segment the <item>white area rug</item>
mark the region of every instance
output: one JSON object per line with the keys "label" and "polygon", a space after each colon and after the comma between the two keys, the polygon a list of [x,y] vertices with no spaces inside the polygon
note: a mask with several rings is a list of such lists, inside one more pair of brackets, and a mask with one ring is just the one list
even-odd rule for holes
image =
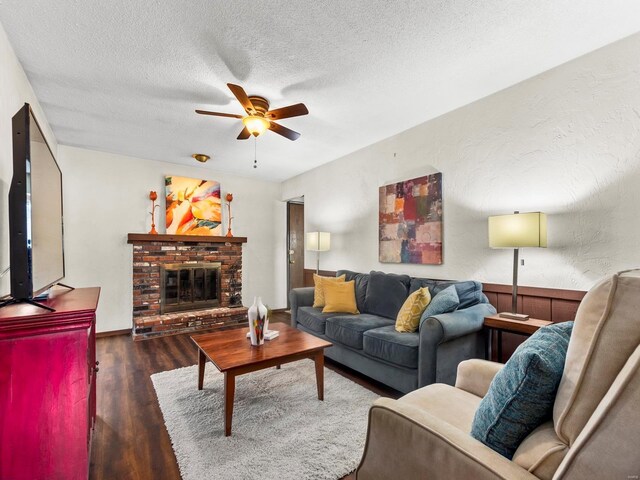
{"label": "white area rug", "polygon": [[254,479],[258,480],[317,479],[338,479],[355,470],[361,458],[365,443],[368,409],[378,395],[326,368],[324,402],[317,399],[314,363],[308,359],[283,365],[280,370],[272,368],[237,377],[231,437],[224,437],[224,416],[223,375],[207,363],[203,391],[197,391],[197,365],[159,373],[151,376],[179,466],[183,480]]}

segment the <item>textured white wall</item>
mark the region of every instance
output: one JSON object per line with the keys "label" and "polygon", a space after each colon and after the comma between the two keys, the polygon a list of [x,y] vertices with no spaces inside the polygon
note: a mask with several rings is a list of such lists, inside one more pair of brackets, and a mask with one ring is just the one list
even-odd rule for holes
{"label": "textured white wall", "polygon": [[[50,128],[23,69],[18,60],[9,42],[2,25],[0,25],[0,274],[9,264],[8,194],[13,172],[12,120],[13,115],[21,108],[24,103],[30,103],[33,110],[46,138],[55,155],[57,147],[56,140]],[[0,281],[0,297],[10,292],[9,272]]]}
{"label": "textured white wall", "polygon": [[[283,185],[282,199],[305,195],[306,230],[332,231],[332,250],[322,254],[321,267],[328,269],[347,268],[360,271],[375,269],[436,278],[476,279],[481,281],[511,283],[512,250],[489,250],[487,242],[487,216],[518,211],[545,211],[549,216],[549,249],[524,249],[520,252],[527,263],[520,270],[520,284],[525,285],[587,290],[600,276],[616,270],[640,265],[640,214],[640,55],[640,35],[634,35],[521,83],[287,181]],[[444,234],[444,265],[438,266],[383,264],[378,263],[378,186],[422,175],[436,170],[443,172]],[[306,255],[306,268],[314,268],[314,256]]]}
{"label": "textured white wall", "polygon": [[[243,300],[245,305],[250,305],[254,295],[261,295],[264,302],[277,308],[285,305],[276,301],[277,296],[283,298],[273,280],[284,276],[284,250],[278,252],[275,248],[277,236],[283,236],[284,226],[275,216],[281,207],[279,184],[217,173],[205,168],[183,166],[59,145],[58,159],[63,172],[64,188],[65,252],[66,274],[65,283],[75,286],[101,286],[102,290],[97,322],[98,332],[130,328],[132,320],[132,246],[126,243],[127,233],[147,233],[150,229],[150,203],[148,196],[150,190],[158,191],[160,208],[156,217],[156,229],[164,234],[164,176],[169,174],[220,181],[223,196],[230,191],[234,196],[232,210],[234,235],[248,237],[248,242],[243,247]],[[223,225],[226,233],[227,217],[225,208]]]}

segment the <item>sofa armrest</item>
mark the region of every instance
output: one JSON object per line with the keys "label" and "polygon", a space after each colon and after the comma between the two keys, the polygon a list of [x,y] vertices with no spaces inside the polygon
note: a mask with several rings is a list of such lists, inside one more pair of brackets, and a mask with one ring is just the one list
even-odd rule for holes
{"label": "sofa armrest", "polygon": [[439,418],[415,406],[387,398],[381,398],[376,401],[370,410],[366,444],[361,462],[356,473],[356,480],[380,480],[393,478],[412,479],[457,479],[492,480],[496,479],[539,480],[534,475],[491,449],[461,430]]}
{"label": "sofa armrest", "polygon": [[438,343],[443,343],[457,338],[461,336],[481,330],[486,316],[494,315],[496,311],[492,305],[487,303],[482,303],[463,309],[448,313],[436,315],[423,319],[420,324],[419,329],[421,336],[424,331],[438,339]]}
{"label": "sofa armrest", "polygon": [[312,306],[314,301],[314,287],[305,287],[303,288],[296,288],[291,290],[289,294],[289,300],[291,312],[291,326],[295,328],[297,324],[297,311],[299,307],[308,306]]}
{"label": "sofa armrest", "polygon": [[[419,327],[419,343],[418,388],[439,381],[452,385],[459,362],[466,359],[483,356],[481,350],[484,345],[477,340],[477,332],[481,332],[485,317],[495,314],[497,310],[490,304],[478,304],[468,308],[449,313],[431,316],[422,320]],[[457,355],[447,355],[447,365],[437,365],[438,349],[440,345],[474,333],[474,339],[470,339],[465,349],[457,349]],[[437,380],[436,376],[437,371],[439,375]]]}
{"label": "sofa armrest", "polygon": [[458,365],[456,381],[455,387],[481,397],[485,396],[494,377],[502,368],[504,364],[485,360],[475,359],[470,359],[462,362]]}

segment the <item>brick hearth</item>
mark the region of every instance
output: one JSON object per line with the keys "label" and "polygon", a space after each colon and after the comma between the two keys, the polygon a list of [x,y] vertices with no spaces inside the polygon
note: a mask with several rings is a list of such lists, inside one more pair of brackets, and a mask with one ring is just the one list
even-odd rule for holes
{"label": "brick hearth", "polygon": [[[246,242],[246,238],[240,238],[164,235],[129,234],[128,243],[133,244],[133,331],[134,339],[138,339],[201,330],[221,330],[245,326],[247,309],[242,306],[242,243]],[[160,265],[180,263],[191,264],[201,262],[221,262],[221,285],[220,306],[213,308],[161,314]]]}

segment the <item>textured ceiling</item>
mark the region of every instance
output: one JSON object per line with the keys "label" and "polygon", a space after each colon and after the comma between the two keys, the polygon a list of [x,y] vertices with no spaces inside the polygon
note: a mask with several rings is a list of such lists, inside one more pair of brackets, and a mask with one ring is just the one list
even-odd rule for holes
{"label": "textured ceiling", "polygon": [[[286,179],[509,86],[640,30],[640,3],[636,0],[483,0],[400,1],[396,0],[235,1],[111,0],[101,2],[77,0],[0,0],[0,20],[29,78],[59,143],[176,163],[197,164],[189,155],[198,151],[213,156],[206,168],[274,180]],[[258,169],[253,170],[254,142],[234,139],[242,128],[240,120],[195,115],[194,108],[243,113],[226,86],[227,82],[242,84],[248,93],[266,96],[274,108],[300,102],[307,104],[311,115],[280,121],[303,135],[296,143],[269,132],[257,139]]]}

